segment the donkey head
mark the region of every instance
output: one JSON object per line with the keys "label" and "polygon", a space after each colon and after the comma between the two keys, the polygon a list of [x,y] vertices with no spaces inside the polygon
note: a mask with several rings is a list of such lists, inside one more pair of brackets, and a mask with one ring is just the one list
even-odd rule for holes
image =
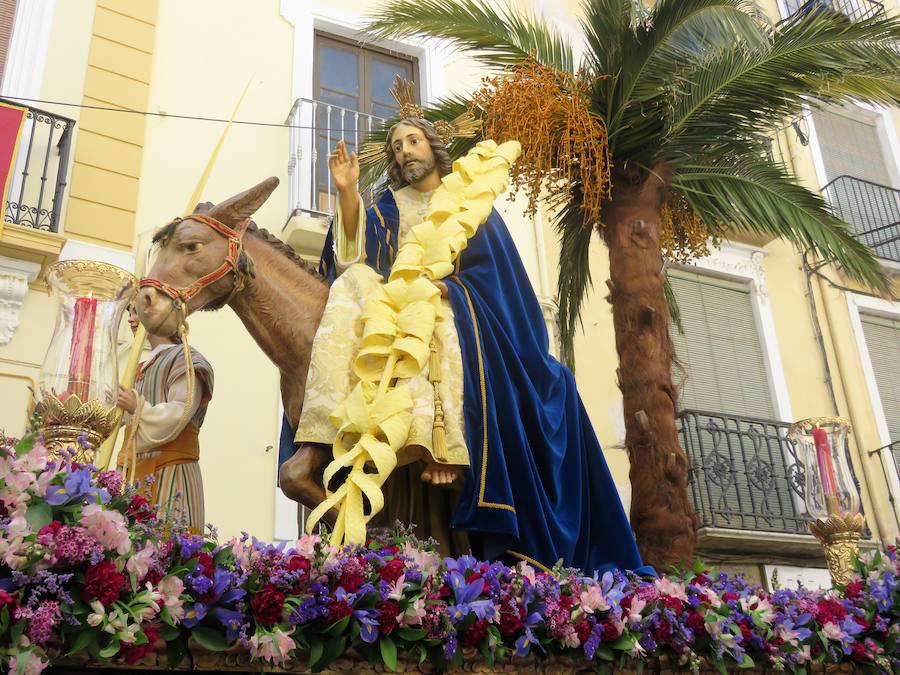
{"label": "donkey head", "polygon": [[[259,209],[279,184],[278,178],[270,177],[257,185],[216,205],[200,204],[192,215],[168,224],[156,232],[153,241],[159,248],[157,257],[148,275],[143,281],[136,303],[137,311],[141,321],[150,333],[168,336],[177,332],[182,316],[200,309],[217,309],[224,305],[231,294],[253,273],[252,262],[243,249],[218,279],[216,274],[229,260],[229,236],[215,228],[215,220],[231,230],[236,230]],[[202,215],[213,220],[213,224],[203,220]],[[202,218],[192,218],[199,213]]]}

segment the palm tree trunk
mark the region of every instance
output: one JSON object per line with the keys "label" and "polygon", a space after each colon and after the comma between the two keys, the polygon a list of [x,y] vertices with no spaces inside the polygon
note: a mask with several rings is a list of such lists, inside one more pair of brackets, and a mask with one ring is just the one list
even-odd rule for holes
{"label": "palm tree trunk", "polygon": [[671,375],[672,346],[669,330],[669,315],[661,270],[660,215],[669,173],[665,166],[658,166],[639,179],[622,175],[613,177],[614,196],[604,210],[604,235],[610,259],[610,297],[619,362],[618,383],[623,395],[626,441],[630,459],[631,503],[631,522],[644,561],[664,569],[666,565],[691,562],[696,542],[696,517],[687,493],[688,458],[679,445],[675,423],[677,394]]}

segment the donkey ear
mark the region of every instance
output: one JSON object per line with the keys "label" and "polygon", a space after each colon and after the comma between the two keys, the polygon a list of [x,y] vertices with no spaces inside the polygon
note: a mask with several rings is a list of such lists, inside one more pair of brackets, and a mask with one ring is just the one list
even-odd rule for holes
{"label": "donkey ear", "polygon": [[275,177],[270,177],[253,187],[214,206],[207,211],[207,215],[218,220],[229,227],[234,227],[257,211],[268,198],[279,184],[279,179]]}

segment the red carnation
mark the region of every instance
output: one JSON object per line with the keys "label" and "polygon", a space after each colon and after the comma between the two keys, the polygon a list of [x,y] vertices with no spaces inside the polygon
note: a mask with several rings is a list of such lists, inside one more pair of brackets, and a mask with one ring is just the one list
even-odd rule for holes
{"label": "red carnation", "polygon": [[687,627],[692,630],[696,639],[707,636],[707,631],[704,618],[700,613],[693,611],[688,614],[686,622]]}
{"label": "red carnation", "polygon": [[739,599],[739,595],[733,592],[727,592],[722,595],[722,601],[726,603],[733,601],[737,601]]}
{"label": "red carnation", "polygon": [[126,577],[117,571],[115,563],[109,561],[103,561],[88,568],[85,574],[85,581],[82,596],[83,600],[89,603],[94,600],[100,601],[104,606],[108,606],[117,600],[126,582]]}
{"label": "red carnation", "polygon": [[858,580],[847,584],[844,593],[846,597],[850,599],[854,599],[858,597],[862,590],[863,585],[863,581]]}
{"label": "red carnation", "polygon": [[511,637],[523,628],[523,622],[518,613],[503,612],[500,616],[499,626],[501,634],[505,637]]}
{"label": "red carnation", "polygon": [[50,523],[42,527],[38,532],[38,537],[50,535],[55,535],[59,530],[63,526],[61,522],[57,520],[52,520]]}
{"label": "red carnation", "polygon": [[[610,619],[605,619],[599,622],[602,628],[602,638],[603,642],[612,642],[618,639],[621,634],[620,628]],[[664,638],[671,632],[671,628],[667,620],[663,619],[658,629],[658,633],[654,634],[654,638],[658,642],[663,642]]]}
{"label": "red carnation", "polygon": [[150,569],[147,574],[140,582],[142,586],[147,583],[151,583],[153,587],[156,587],[165,575],[164,573],[156,569]]}
{"label": "red carnation", "polygon": [[469,584],[473,582],[482,578],[480,573],[476,572],[470,572],[465,579],[466,583]]}
{"label": "red carnation", "polygon": [[288,562],[288,570],[292,572],[300,571],[304,574],[308,573],[312,565],[307,557],[297,555],[299,556],[292,556]]}
{"label": "red carnation", "polygon": [[852,652],[852,656],[853,660],[858,661],[870,661],[872,658],[871,654],[868,652],[863,644],[858,642],[856,642],[851,645]]}
{"label": "red carnation", "polygon": [[18,606],[17,597],[5,591],[0,590],[0,612],[5,606],[8,610],[11,617],[13,613]]}
{"label": "red carnation", "polygon": [[483,620],[477,620],[471,624],[463,637],[463,645],[466,647],[471,647],[476,648],[480,646],[487,636],[488,621],[481,619]]}
{"label": "red carnation", "polygon": [[592,627],[587,617],[583,616],[575,623],[575,630],[580,642],[583,643],[587,641],[592,631]]}
{"label": "red carnation", "polygon": [[397,617],[400,612],[400,608],[397,602],[390,600],[385,600],[378,603],[376,607],[379,613],[378,622],[379,620],[379,629],[382,634],[389,634],[397,625]]}
{"label": "red carnation", "polygon": [[380,578],[385,582],[393,584],[404,574],[405,568],[404,562],[398,559],[394,559],[385,564],[380,571]]}
{"label": "red carnation", "polygon": [[362,574],[358,569],[354,569],[355,566],[349,566],[343,570],[338,580],[339,585],[344,588],[347,592],[354,593],[361,587],[364,582],[364,578]]}
{"label": "red carnation", "polygon": [[285,595],[271,584],[267,584],[251,598],[251,605],[255,619],[263,626],[270,626],[277,622],[281,619],[284,607]]}
{"label": "red carnation", "polygon": [[160,632],[156,625],[151,624],[143,627],[143,631],[149,640],[145,643],[138,645],[122,643],[118,655],[123,658],[126,663],[130,665],[135,665],[148,654],[155,651],[157,641],[160,639]]}
{"label": "red carnation", "polygon": [[[655,642],[660,645],[664,644],[670,635],[672,630],[671,625],[666,618],[661,619],[659,625],[652,632],[652,636]],[[610,620],[603,621],[604,631],[603,637],[604,641],[607,641],[607,632],[606,623]]]}
{"label": "red carnation", "polygon": [[562,610],[566,611],[570,610],[574,603],[573,597],[569,595],[561,595],[559,599],[559,605]]}
{"label": "red carnation", "polygon": [[198,564],[202,569],[202,573],[209,578],[214,578],[215,567],[214,558],[208,553],[202,552],[197,555],[199,559]]}
{"label": "red carnation", "polygon": [[822,626],[829,622],[839,624],[846,617],[847,613],[846,609],[839,601],[831,599],[824,599],[819,602],[815,614],[816,621]]}
{"label": "red carnation", "polygon": [[326,617],[326,621],[329,625],[334,623],[353,613],[352,607],[346,601],[342,601],[330,604]]}
{"label": "red carnation", "polygon": [[741,631],[744,643],[744,645],[749,645],[751,641],[753,636],[752,629],[749,623],[746,619],[742,619],[737,624]]}
{"label": "red carnation", "polygon": [[678,598],[671,596],[664,596],[662,599],[663,606],[669,609],[673,610],[676,615],[680,614],[683,606],[683,602]]}
{"label": "red carnation", "polygon": [[149,521],[153,516],[153,510],[149,501],[143,496],[139,494],[134,494],[127,509],[127,514],[132,517],[134,521],[143,523]]}

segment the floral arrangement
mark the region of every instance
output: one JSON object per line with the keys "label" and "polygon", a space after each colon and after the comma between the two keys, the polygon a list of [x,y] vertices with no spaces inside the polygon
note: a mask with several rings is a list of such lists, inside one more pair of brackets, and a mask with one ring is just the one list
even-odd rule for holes
{"label": "floral arrangement", "polygon": [[371,662],[396,670],[399,659],[428,660],[441,671],[461,667],[474,651],[490,664],[526,657],[573,656],[602,667],[663,657],[687,669],[697,670],[704,659],[720,668],[764,666],[800,673],[813,663],[852,662],[867,670],[892,672],[900,668],[900,591],[897,586],[900,558],[894,546],[860,559],[855,580],[843,588],[827,591],[799,589],[768,592],[698,565],[686,574],[650,579],[617,572],[591,577],[572,569],[538,570],[522,562],[515,567],[466,557],[441,559],[432,547],[401,531],[371,539],[365,545],[334,548],[318,536],[305,536],[291,546],[266,544],[248,536],[219,544],[214,535],[190,535],[159,517],[134,487],[125,486],[119,473],[49,459],[44,446],[30,438],[0,444],[0,667],[20,675],[40,673],[49,663],[48,653],[87,654],[94,660],[134,664],[165,644],[172,668],[187,654],[191,640],[207,650],[247,649],[255,659],[278,665],[300,656],[319,671],[351,649]]}

